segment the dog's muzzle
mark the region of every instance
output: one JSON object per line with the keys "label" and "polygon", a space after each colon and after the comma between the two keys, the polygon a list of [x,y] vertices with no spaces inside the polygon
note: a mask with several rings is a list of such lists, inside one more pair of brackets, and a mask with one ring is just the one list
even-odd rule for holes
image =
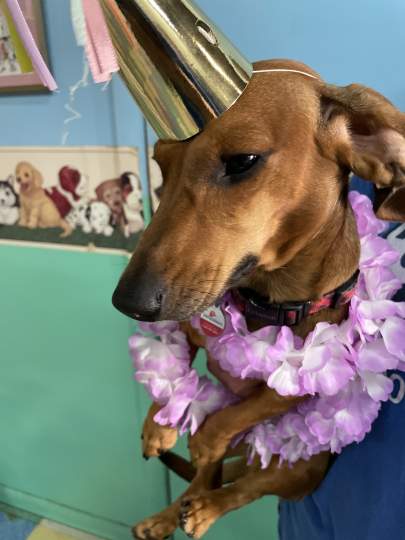
{"label": "dog's muzzle", "polygon": [[166,289],[161,278],[152,272],[146,271],[139,274],[131,276],[123,276],[117,286],[113,294],[112,301],[115,308],[124,314],[136,320],[153,322],[159,320],[166,293]]}

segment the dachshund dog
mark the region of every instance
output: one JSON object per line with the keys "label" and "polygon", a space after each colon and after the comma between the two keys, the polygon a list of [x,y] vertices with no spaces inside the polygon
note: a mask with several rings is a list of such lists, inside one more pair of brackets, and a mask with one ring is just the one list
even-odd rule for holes
{"label": "dachshund dog", "polygon": [[[282,60],[256,62],[255,70],[283,68],[304,71],[316,77],[284,72],[255,74],[245,91],[235,104],[219,118],[210,122],[200,134],[183,142],[158,141],[155,147],[155,158],[161,167],[164,181],[160,205],[121,278],[113,296],[114,306],[134,319],[186,321],[211,305],[229,289],[239,287],[249,288],[272,302],[316,300],[346,282],[358,269],[360,248],[355,220],[347,197],[350,172],[375,183],[384,194],[378,214],[386,219],[404,219],[405,161],[405,116],[377,92],[356,83],[342,88],[326,84],[313,70],[298,62]],[[294,500],[313,492],[328,471],[329,454],[324,452],[290,466],[280,465],[275,455],[267,469],[262,470],[258,459],[248,466],[245,459],[225,466],[218,480],[224,458],[231,454],[230,443],[235,436],[268,419],[286,412],[303,398],[281,396],[264,384],[258,382],[247,389],[241,401],[209,416],[188,443],[196,473],[187,492],[167,509],[133,527],[134,537],[146,540],[161,540],[172,533],[179,524],[189,536],[200,538],[219,517],[269,493]],[[153,419],[160,406],[153,404],[144,425],[143,448],[145,456],[157,456],[174,446],[177,436],[176,429],[158,426]],[[347,317],[348,304],[335,308],[328,308],[305,318],[293,328],[296,335],[306,337],[319,321],[340,322]],[[188,327],[189,342],[204,347],[204,340]],[[249,330],[258,329],[264,323],[247,319]]]}
{"label": "dachshund dog", "polygon": [[58,227],[63,229],[61,237],[66,237],[72,232],[72,228],[61,216],[58,209],[55,204],[42,187],[43,182],[43,178],[40,172],[31,164],[27,162],[21,162],[17,164],[15,173],[16,181],[19,186],[20,194],[20,218],[19,225],[32,229]]}

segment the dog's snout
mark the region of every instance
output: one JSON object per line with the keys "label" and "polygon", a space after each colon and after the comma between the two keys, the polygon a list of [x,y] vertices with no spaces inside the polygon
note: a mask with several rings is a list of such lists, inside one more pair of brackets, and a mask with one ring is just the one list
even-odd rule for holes
{"label": "dog's snout", "polygon": [[165,289],[162,278],[153,273],[146,271],[132,276],[123,276],[117,286],[113,294],[112,301],[114,307],[126,315],[137,320],[144,321],[154,321],[159,319],[165,295]]}

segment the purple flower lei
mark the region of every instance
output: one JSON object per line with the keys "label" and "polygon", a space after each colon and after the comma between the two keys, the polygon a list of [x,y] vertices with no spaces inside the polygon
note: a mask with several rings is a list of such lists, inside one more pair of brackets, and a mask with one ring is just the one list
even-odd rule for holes
{"label": "purple flower lei", "polygon": [[[248,331],[243,315],[237,310],[229,295],[225,297],[222,306],[227,324],[222,335],[207,338],[206,348],[222,369],[234,378],[264,380],[268,386],[284,396],[312,395],[290,412],[258,425],[242,436],[250,448],[250,456],[259,455],[263,467],[267,467],[273,454],[292,464],[301,458],[306,459],[322,451],[338,453],[348,444],[362,441],[378,415],[382,402],[387,400],[393,389],[393,381],[384,374],[389,369],[405,370],[405,302],[399,303],[390,300],[402,284],[389,267],[400,257],[386,240],[378,236],[386,226],[374,215],[370,199],[353,191],[349,196],[356,218],[361,243],[360,276],[356,292],[350,303],[348,319],[338,325],[320,321],[304,341],[294,335],[289,327],[266,327],[253,332]],[[190,352],[186,337],[176,322],[160,322],[140,325],[143,331],[154,333],[157,338],[138,332],[129,339],[130,350],[136,370],[135,379],[144,385],[153,400],[163,406],[154,418],[157,423],[178,428],[181,434],[190,431],[193,435],[207,416],[237,401],[237,397],[220,383],[215,384],[206,377],[201,377],[190,364]],[[200,330],[198,316],[192,319],[193,326]]]}

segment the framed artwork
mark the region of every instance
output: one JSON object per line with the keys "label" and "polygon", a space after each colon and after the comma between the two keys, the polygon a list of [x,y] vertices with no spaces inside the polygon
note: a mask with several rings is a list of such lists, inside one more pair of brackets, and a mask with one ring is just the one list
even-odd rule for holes
{"label": "framed artwork", "polygon": [[[46,90],[40,79],[33,68],[31,61],[19,36],[8,8],[6,0],[0,0],[0,92],[5,93],[15,92],[42,91]],[[30,29],[41,53],[45,60],[47,58],[45,42],[41,4],[41,0],[19,0],[19,4]]]}
{"label": "framed artwork", "polygon": [[95,250],[99,252],[127,254],[133,250],[144,227],[144,217],[141,182],[139,174],[139,156],[137,148],[123,147],[4,147],[0,148],[0,244],[23,245],[81,251]]}

